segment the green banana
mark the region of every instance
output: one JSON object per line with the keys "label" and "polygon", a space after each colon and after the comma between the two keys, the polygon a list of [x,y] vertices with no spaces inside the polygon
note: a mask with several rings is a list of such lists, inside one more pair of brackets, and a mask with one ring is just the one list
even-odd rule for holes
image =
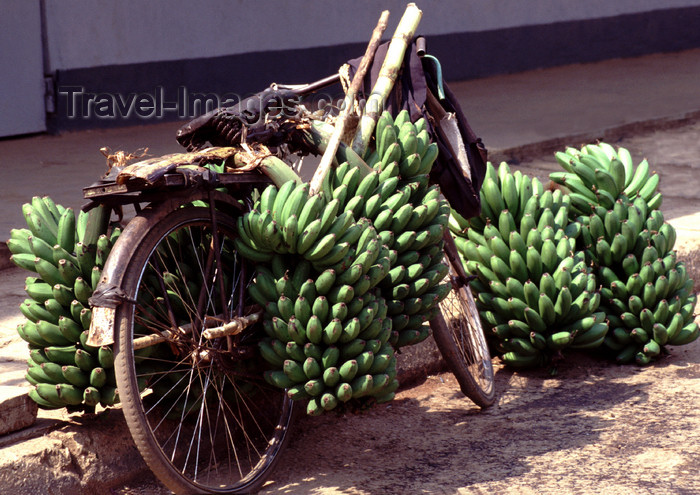
{"label": "green banana", "polygon": [[271,208],[266,208],[271,210],[273,218],[277,221],[283,220],[283,210],[292,193],[297,189],[297,184],[294,180],[290,180],[281,185],[274,196],[274,201]]}
{"label": "green banana", "polygon": [[688,344],[696,340],[700,334],[700,330],[697,323],[691,322],[680,329],[674,338],[672,340],[669,336],[668,344],[673,345],[683,345]]}
{"label": "green banana", "polygon": [[623,194],[628,197],[633,198],[638,195],[639,191],[644,184],[648,181],[650,170],[649,164],[645,158],[637,166],[628,184],[623,191]]}
{"label": "green banana", "polygon": [[64,407],[66,404],[60,400],[59,401],[57,395],[55,400],[50,401],[45,399],[39,395],[36,388],[31,388],[28,393],[29,397],[35,402],[43,409],[56,409]]}
{"label": "green banana", "polygon": [[65,381],[62,371],[61,365],[50,361],[40,364],[39,366],[46,376],[50,379],[50,383],[61,383]]}
{"label": "green banana", "polygon": [[97,354],[99,364],[102,368],[109,369],[114,366],[114,355],[112,347],[107,345],[102,345],[104,346],[99,347]]}
{"label": "green banana", "polygon": [[566,347],[570,345],[574,342],[574,335],[567,331],[559,331],[547,336],[547,345],[549,349],[554,350],[558,350]]}
{"label": "green banana", "polygon": [[[54,346],[66,346],[75,342],[64,337],[59,326],[55,323],[44,320],[38,320],[33,324],[36,331],[42,340],[50,344],[51,344],[51,350],[58,348]],[[57,357],[55,358],[51,357],[50,361],[60,362]],[[61,363],[64,364],[72,364],[72,362],[67,363]]]}
{"label": "green banana", "polygon": [[541,354],[531,355],[527,356],[521,355],[515,352],[510,351],[501,355],[501,359],[505,364],[514,368],[529,368],[541,365],[543,361]]}
{"label": "green banana", "polygon": [[65,365],[61,368],[63,376],[66,382],[70,384],[80,388],[84,388],[90,385],[90,376],[82,370],[76,366],[72,365]]}
{"label": "green banana", "polygon": [[27,280],[24,289],[27,294],[34,300],[39,303],[43,303],[45,301],[54,297],[53,290],[52,286],[42,281],[36,279],[33,281]]}

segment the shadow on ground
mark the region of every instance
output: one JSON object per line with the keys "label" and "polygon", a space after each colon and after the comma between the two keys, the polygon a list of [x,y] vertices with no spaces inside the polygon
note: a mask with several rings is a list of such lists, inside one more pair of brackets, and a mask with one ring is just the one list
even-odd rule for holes
{"label": "shadow on ground", "polygon": [[543,370],[515,373],[499,366],[496,375],[500,401],[490,409],[481,411],[460,393],[452,376],[448,373],[430,377],[420,386],[401,392],[395,401],[360,415],[338,417],[332,413],[320,418],[302,417],[291,443],[264,494],[293,493],[454,493],[482,486],[508,484],[540,469],[544,458],[569,457],[571,452],[579,453],[599,449],[603,440],[631,418],[617,416],[617,410],[645,408],[651,406],[647,380],[640,380],[639,368],[615,366],[583,356],[575,356],[554,378]]}

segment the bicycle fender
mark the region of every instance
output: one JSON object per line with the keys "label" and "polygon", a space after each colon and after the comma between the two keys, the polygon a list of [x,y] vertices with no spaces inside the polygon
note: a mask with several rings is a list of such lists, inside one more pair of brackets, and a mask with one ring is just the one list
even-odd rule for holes
{"label": "bicycle fender", "polygon": [[186,198],[178,196],[156,204],[150,205],[128,223],[116,241],[107,259],[97,286],[89,300],[92,314],[87,343],[96,347],[113,344],[115,339],[115,324],[117,307],[126,302],[134,302],[132,294],[128,294],[122,287],[123,279],[130,261],[129,254],[132,250],[134,245],[139,245],[151,227],[167,215],[185,203],[199,200],[208,201],[212,198],[218,204],[223,204],[240,210],[241,206],[232,196],[215,191],[198,190],[189,193]]}

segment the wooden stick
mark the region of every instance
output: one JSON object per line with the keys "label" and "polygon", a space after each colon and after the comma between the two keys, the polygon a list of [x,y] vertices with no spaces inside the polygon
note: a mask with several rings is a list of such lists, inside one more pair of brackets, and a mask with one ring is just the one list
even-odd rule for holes
{"label": "wooden stick", "polygon": [[361,61],[357,71],[345,96],[341,112],[335,123],[335,129],[333,133],[319,165],[314,174],[311,181],[309,191],[309,195],[317,194],[320,190],[324,179],[328,173],[337,150],[342,136],[344,132],[347,120],[353,110],[356,95],[359,91],[366,73],[380,42],[382,35],[386,28],[389,15],[389,11],[383,11],[377,25],[374,30],[365,53]]}
{"label": "wooden stick", "polygon": [[409,3],[398,25],[387,50],[387,53],[372,91],[366,103],[365,110],[359,122],[352,144],[352,148],[359,156],[364,156],[379,116],[390,93],[393,88],[403,61],[406,50],[413,37],[422,16],[422,11],[413,3]]}
{"label": "wooden stick", "polygon": [[232,321],[225,324],[219,327],[204,330],[203,335],[205,339],[213,339],[223,337],[223,336],[234,335],[243,331],[248,326],[260,320],[262,312],[258,312],[247,316],[238,317],[234,317]]}
{"label": "wooden stick", "polygon": [[[262,311],[245,316],[239,317],[233,317],[232,321],[216,327],[216,319],[209,319],[204,325],[206,328],[203,333],[204,337],[208,339],[218,338],[223,336],[232,335],[239,333],[252,324],[258,321],[262,315]],[[133,349],[136,350],[158,344],[177,337],[181,335],[188,335],[192,330],[192,324],[186,324],[178,327],[177,331],[168,330],[164,330],[159,333],[148,335],[134,339],[132,345]]]}

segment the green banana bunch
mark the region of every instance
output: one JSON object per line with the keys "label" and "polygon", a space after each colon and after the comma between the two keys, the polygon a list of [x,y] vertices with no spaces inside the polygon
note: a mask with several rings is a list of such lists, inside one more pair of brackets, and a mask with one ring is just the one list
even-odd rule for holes
{"label": "green banana bunch", "polygon": [[387,315],[387,304],[376,290],[356,291],[359,285],[347,285],[350,269],[340,272],[331,267],[310,279],[314,271],[312,263],[305,260],[297,263],[293,271],[286,268],[294,265],[288,256],[275,254],[270,268],[259,266],[254,282],[249,289],[250,296],[265,309],[263,324],[267,337],[260,342],[261,356],[274,367],[265,373],[265,379],[272,385],[287,389],[289,397],[295,399],[308,399],[307,414],[314,415],[333,409],[342,404],[358,404],[369,400],[381,402],[391,400],[397,387],[395,351],[389,342],[392,333],[391,320]]}
{"label": "green banana bunch", "polygon": [[[307,413],[314,415],[341,405],[345,407],[375,401],[390,400],[396,387],[394,350],[388,342],[391,336],[391,319],[386,317],[386,305],[373,288],[388,274],[391,263],[388,250],[367,217],[355,217],[354,210],[348,207],[348,184],[352,195],[359,188],[373,190],[377,184],[376,174],[361,181],[354,171],[351,176],[328,197],[322,194],[308,198],[308,185],[287,182],[278,189],[273,185],[263,191],[254,209],[239,219],[240,242],[270,250],[265,260],[250,256],[238,245],[240,253],[258,261],[256,277],[249,289],[250,296],[265,309],[263,327],[269,336],[259,344],[261,355],[273,367],[264,375],[270,384],[287,389],[292,399],[309,399]],[[270,226],[278,221],[284,226],[279,234]],[[257,213],[259,207],[268,218],[265,225]],[[343,164],[339,168],[347,172],[349,165]],[[371,366],[376,354],[378,364]],[[351,365],[358,360],[359,366]]]}
{"label": "green banana bunch", "polygon": [[[269,382],[286,389],[293,399],[310,398],[306,412],[314,415],[342,404],[355,404],[369,398],[380,402],[391,399],[398,384],[395,378],[394,348],[419,342],[430,334],[428,322],[452,286],[443,282],[448,268],[442,261],[442,236],[449,217],[449,207],[439,196],[439,188],[428,185],[428,174],[437,155],[437,144],[431,144],[425,120],[411,123],[406,112],[401,112],[395,120],[385,111],[375,134],[376,148],[368,159],[374,170],[370,172],[345,162],[330,170],[320,194],[309,196],[308,185],[291,181],[264,189],[250,211],[239,219],[237,247],[243,256],[258,262],[256,279],[249,290],[251,297],[265,309],[264,326],[269,337],[260,346],[261,353],[273,368],[265,375]],[[345,359],[340,364],[333,359],[319,360],[327,352]]]}
{"label": "green banana bunch", "polygon": [[[615,202],[611,210],[598,205],[593,206],[591,215],[579,215],[575,221],[581,225],[581,234],[579,238],[579,245],[585,252],[588,259],[596,266],[606,266],[610,267],[619,265],[628,253],[642,250],[651,240],[651,235],[645,224],[647,215],[652,212],[655,218],[662,214],[657,210],[649,210],[646,202],[640,196],[631,201],[622,194]],[[659,238],[658,242],[664,244],[659,246],[665,250],[666,246],[665,238]]]}
{"label": "green banana bunch", "polygon": [[646,364],[657,358],[667,345],[680,345],[691,342],[698,337],[698,326],[693,320],[691,308],[697,300],[683,263],[677,261],[673,248],[677,234],[672,226],[665,222],[660,211],[662,196],[658,191],[659,175],[650,172],[650,164],[644,159],[635,167],[628,150],[600,143],[584,146],[580,151],[572,148],[556,154],[557,161],[567,171],[550,173],[551,180],[567,187],[571,192],[572,212],[580,226],[579,248],[585,252],[588,262],[595,267],[601,288],[601,307],[607,314],[610,330],[603,342],[601,349],[615,356],[617,362]]}
{"label": "green banana bunch", "polygon": [[[375,149],[368,159],[368,164],[374,169],[378,179],[378,186],[369,192],[362,213],[371,220],[383,242],[396,255],[390,271],[380,286],[382,295],[388,302],[388,313],[393,319],[394,335],[391,342],[396,348],[417,343],[428,337],[430,333],[429,321],[437,314],[439,304],[449,293],[451,286],[445,279],[449,266],[443,261],[442,238],[449,216],[450,209],[436,185],[429,185],[429,175],[438,152],[437,143],[431,143],[426,121],[422,119],[411,123],[408,111],[403,110],[394,118],[386,111],[380,116],[375,133]],[[344,182],[347,177],[339,167],[336,172],[339,181]]]}
{"label": "green banana bunch", "polygon": [[628,150],[620,147],[617,151],[607,143],[588,144],[579,150],[571,147],[554,155],[565,172],[555,172],[550,174],[551,180],[569,189],[573,211],[581,215],[590,215],[597,204],[611,210],[617,199],[623,195],[631,200],[640,197],[646,202],[649,210],[659,209],[663,197],[657,190],[659,182],[659,175],[651,171],[650,166],[646,159],[641,161],[636,167]]}
{"label": "green banana bunch", "polygon": [[[601,143],[557,153],[555,158],[566,171],[549,174],[551,180],[566,187],[567,195],[554,190],[551,201],[543,192],[525,192],[514,198],[511,183],[520,184],[523,176],[508,179],[509,170],[503,163],[497,170],[489,165],[481,193],[482,216],[466,220],[453,213],[448,224],[469,267],[478,277],[472,284],[479,293],[478,304],[505,362],[515,366],[535,366],[544,360],[527,345],[529,330],[531,346],[539,350],[566,347],[603,350],[615,356],[618,362],[645,364],[657,358],[667,345],[680,345],[694,341],[700,332],[692,316],[696,298],[684,264],[677,261],[673,248],[677,234],[658,209],[661,203],[657,174],[650,175],[649,164],[644,160],[635,168],[628,150]],[[549,337],[532,330],[543,326],[534,313],[551,316],[550,303],[542,297],[532,312],[522,308],[519,298],[534,307],[537,294],[556,289],[556,297],[567,301],[565,286],[574,294],[585,283],[590,311]],[[595,274],[569,276],[565,273],[549,278],[546,270],[539,270],[542,260],[551,258],[553,252],[563,255],[567,249],[557,240],[563,237],[577,240],[568,246],[574,254],[574,266],[589,265]],[[517,256],[511,259],[510,252],[525,250],[525,263],[530,279],[524,282],[516,276],[522,273]],[[552,213],[534,212],[536,205],[528,198],[541,195],[539,209],[549,207]],[[503,318],[508,311],[526,316],[525,321]],[[562,207],[555,213],[551,206],[561,202],[569,206],[565,216]],[[556,241],[553,245],[543,240],[549,237]],[[538,275],[541,287],[534,287]]]}
{"label": "green banana bunch", "polygon": [[589,217],[582,218],[582,239],[590,239],[586,252],[596,266],[601,288],[602,307],[606,310],[611,331],[604,341],[603,349],[613,354],[618,363],[634,362],[643,365],[657,359],[667,345],[682,345],[694,341],[700,333],[693,314],[697,296],[693,291],[693,280],[689,278],[684,262],[678,261],[673,247],[676,239],[675,229],[665,221],[662,213],[655,209],[648,209],[648,204],[639,196],[632,202],[624,200],[624,196],[616,202],[617,212],[600,208]]}
{"label": "green banana bunch", "polygon": [[[480,192],[481,216],[470,218],[469,227],[482,231],[488,218],[495,225],[502,211],[507,210],[515,223],[519,225],[523,216],[527,213],[533,214],[532,210],[536,202],[529,202],[533,196],[541,197],[544,192],[544,186],[538,178],[525,175],[518,171],[511,173],[508,163],[502,162],[497,169],[489,162]],[[465,228],[465,220],[461,218],[459,222],[451,222],[450,227],[454,232],[460,225]]]}
{"label": "green banana bunch", "polygon": [[603,313],[597,311],[600,300],[594,275],[588,270],[583,252],[576,250],[576,239],[581,231],[581,225],[569,220],[569,198],[559,190],[545,190],[539,181],[520,173],[512,174],[506,163],[501,163],[497,169],[489,162],[481,192],[482,212],[480,216],[466,221],[453,213],[449,225],[468,271],[478,277],[470,283],[477,296],[477,305],[483,320],[490,329],[489,338],[505,364],[515,367],[541,366],[550,361],[553,355],[565,348],[591,348],[601,344],[608,330]]}
{"label": "green banana bunch", "polygon": [[[30,350],[26,379],[36,387],[30,391],[30,396],[40,407],[51,409],[66,407],[76,410],[89,410],[99,403],[107,407],[119,400],[114,387],[113,357],[111,347],[95,348],[86,344],[91,315],[88,302],[111,248],[121,232],[120,226],[113,225],[108,228],[106,219],[95,222],[88,228],[88,213],[82,212],[76,216],[73,210],[57,204],[47,196],[37,197],[21,207],[28,227],[11,230],[8,246],[12,253],[11,259],[16,265],[35,273],[25,279],[25,291],[29,297],[20,305],[20,310],[27,319],[16,328],[20,337],[28,343]],[[101,215],[105,212],[98,208],[93,215]]]}

